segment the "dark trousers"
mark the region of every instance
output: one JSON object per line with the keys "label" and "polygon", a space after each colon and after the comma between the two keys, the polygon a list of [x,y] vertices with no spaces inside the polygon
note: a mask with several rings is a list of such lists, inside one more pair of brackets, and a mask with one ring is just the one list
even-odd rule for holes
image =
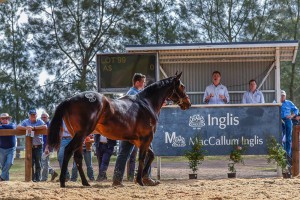
{"label": "dark trousers", "polygon": [[96,147],[96,152],[97,156],[99,173],[97,179],[98,180],[106,180],[107,178],[106,172],[108,168],[111,156],[112,156],[114,148],[114,146],[110,146],[106,143],[107,144],[102,143],[98,143],[100,144]]}
{"label": "dark trousers", "polygon": [[37,181],[37,182],[41,180],[41,171],[42,165],[41,163],[42,159],[43,148],[42,150],[42,145],[38,145],[40,146],[33,147],[32,150],[32,181]]}

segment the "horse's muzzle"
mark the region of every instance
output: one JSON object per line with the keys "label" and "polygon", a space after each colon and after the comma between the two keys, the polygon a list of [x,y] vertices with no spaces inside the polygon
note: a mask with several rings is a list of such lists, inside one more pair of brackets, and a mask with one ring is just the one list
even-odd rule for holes
{"label": "horse's muzzle", "polygon": [[182,103],[180,104],[179,105],[182,110],[186,110],[190,108],[191,107],[191,103],[189,98],[187,95],[186,97],[182,99]]}

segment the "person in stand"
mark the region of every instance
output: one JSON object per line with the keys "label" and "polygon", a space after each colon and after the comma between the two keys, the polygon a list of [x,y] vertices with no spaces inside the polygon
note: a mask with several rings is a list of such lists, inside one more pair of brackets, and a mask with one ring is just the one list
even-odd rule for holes
{"label": "person in stand", "polygon": [[[116,160],[113,178],[113,186],[123,186],[122,182],[124,174],[126,163],[134,147],[134,145],[128,141],[120,141],[119,153]],[[144,89],[146,81],[146,76],[140,73],[135,73],[132,79],[132,83],[133,85],[129,90],[126,95],[135,95],[137,94]],[[160,182],[151,178],[150,176],[151,174],[151,169],[150,167],[147,176],[143,177],[143,181],[144,185],[149,186],[154,186],[159,184]],[[147,161],[147,155],[146,157],[145,161],[146,159]]]}
{"label": "person in stand", "polygon": [[[0,134],[0,168],[2,171],[0,175],[0,181],[9,181],[10,177],[9,171],[14,162],[14,159],[16,151],[16,137],[15,135],[11,136],[1,136]],[[14,123],[10,123],[10,121],[12,117],[7,113],[2,113],[0,116],[0,129],[15,129],[15,125]]]}
{"label": "person in stand", "polygon": [[292,153],[291,149],[292,145],[292,118],[297,115],[298,115],[298,109],[294,104],[292,101],[286,99],[286,92],[283,90],[281,90],[281,104],[282,102],[281,109],[281,118],[283,122],[282,125],[283,137],[286,138],[282,140],[284,140],[284,148],[287,154],[290,158],[292,157]]}
{"label": "person in stand", "polygon": [[262,92],[257,89],[257,84],[255,80],[253,79],[249,81],[249,90],[244,93],[242,101],[243,104],[252,104],[261,103],[265,103],[264,97]]}
{"label": "person in stand", "polygon": [[224,104],[229,103],[230,97],[229,99],[229,94],[226,86],[225,86],[220,83],[221,79],[221,73],[218,71],[214,71],[212,74],[212,84],[206,87],[203,99],[203,102],[207,104]]}
{"label": "person in stand", "polygon": [[[40,134],[34,134],[34,136],[32,142],[32,181],[37,182],[41,181],[41,172],[42,166],[41,161],[43,150],[42,145],[43,147],[43,136]],[[37,119],[37,113],[35,109],[31,109],[28,113],[29,118],[22,121],[20,125],[16,126],[18,130],[25,130],[29,133],[33,133],[31,132],[37,130],[47,129],[47,127],[44,122],[40,119]]]}
{"label": "person in stand", "polygon": [[[87,168],[87,176],[88,176],[90,181],[94,181],[95,180],[94,176],[94,172],[92,162],[92,145],[94,142],[94,138],[93,134],[89,134],[91,135],[87,136],[83,144],[83,157],[85,161]],[[75,161],[73,163],[71,178],[71,181],[76,182],[78,177],[78,170]]]}
{"label": "person in stand", "polygon": [[114,150],[114,146],[116,145],[116,140],[112,140],[103,136],[99,134],[95,134],[94,139],[95,137],[95,142],[96,152],[98,163],[98,168],[99,172],[96,180],[100,182],[101,181],[107,180],[107,175],[106,173],[109,165],[110,159],[112,155]]}
{"label": "person in stand", "polygon": [[[43,135],[43,153],[44,151],[42,158],[42,176],[41,181],[47,181],[48,177],[48,174],[51,174],[51,181],[55,181],[54,180],[58,175],[58,174],[50,165],[50,161],[49,157],[50,153],[50,150],[47,144],[47,135]],[[50,124],[49,115],[47,112],[43,112],[41,115],[41,120],[45,123],[48,128]],[[53,151],[52,149],[51,152]]]}

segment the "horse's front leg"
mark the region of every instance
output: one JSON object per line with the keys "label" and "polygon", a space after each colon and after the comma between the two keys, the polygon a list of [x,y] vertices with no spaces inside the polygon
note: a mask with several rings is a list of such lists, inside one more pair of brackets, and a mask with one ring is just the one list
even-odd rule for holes
{"label": "horse's front leg", "polygon": [[76,166],[78,170],[82,181],[82,185],[85,186],[90,186],[90,185],[87,180],[82,167],[82,162],[83,158],[82,154],[82,150],[81,148],[77,150],[74,153],[74,158],[76,165]]}
{"label": "horse's front leg", "polygon": [[139,185],[144,186],[142,179],[144,164],[145,159],[146,155],[147,152],[145,148],[140,147],[139,152],[139,162],[137,176],[136,180]]}
{"label": "horse's front leg", "polygon": [[152,161],[153,163],[154,157],[154,153],[151,146],[150,146],[148,150],[146,156],[144,164],[145,162],[145,164],[142,175],[143,179],[145,177],[148,177],[149,172]]}
{"label": "horse's front leg", "polygon": [[154,158],[154,153],[151,146],[150,146],[146,155],[145,161],[145,165],[142,176],[143,184],[146,186],[155,186],[161,183],[157,180],[152,179],[150,175],[151,174],[150,169],[151,171],[151,163],[153,162]]}

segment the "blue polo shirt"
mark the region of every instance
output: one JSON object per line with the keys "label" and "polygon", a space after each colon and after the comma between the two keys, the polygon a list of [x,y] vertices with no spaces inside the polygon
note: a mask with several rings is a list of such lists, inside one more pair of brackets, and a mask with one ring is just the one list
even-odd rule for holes
{"label": "blue polo shirt", "polygon": [[[41,119],[37,119],[36,122],[32,123],[29,119],[26,119],[22,121],[20,125],[24,127],[31,126],[33,127],[38,126],[45,125],[45,124]],[[34,134],[33,141],[32,140],[32,145],[42,145],[43,143],[43,135],[39,134]]]}
{"label": "blue polo shirt", "polygon": [[298,108],[289,100],[284,100],[286,101],[282,102],[281,109],[281,118],[284,119],[288,116],[291,115],[292,111],[295,115],[298,115]]}
{"label": "blue polo shirt", "polygon": [[138,90],[137,88],[133,87],[131,87],[126,94],[127,95],[135,95],[142,91],[143,90]]}

